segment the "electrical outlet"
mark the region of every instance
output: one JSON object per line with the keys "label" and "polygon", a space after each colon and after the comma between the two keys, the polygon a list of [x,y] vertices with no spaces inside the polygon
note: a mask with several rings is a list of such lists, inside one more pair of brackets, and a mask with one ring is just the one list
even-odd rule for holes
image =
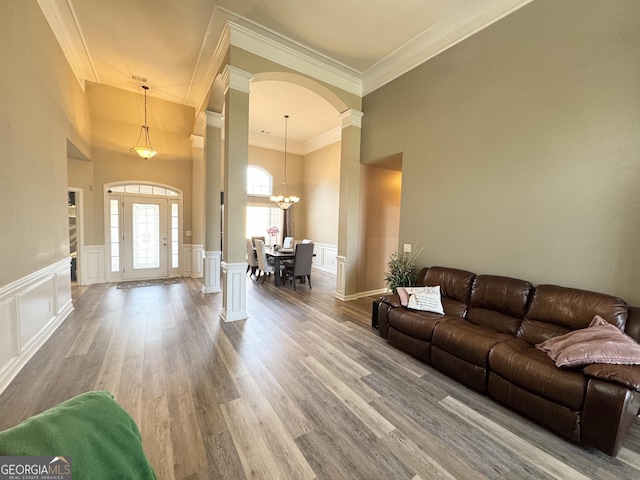
{"label": "electrical outlet", "polygon": [[192,231],[186,231],[186,235],[187,237],[191,237],[192,235]]}
{"label": "electrical outlet", "polygon": [[412,245],[410,244],[404,244],[403,248],[403,252],[406,253],[411,253],[412,249]]}

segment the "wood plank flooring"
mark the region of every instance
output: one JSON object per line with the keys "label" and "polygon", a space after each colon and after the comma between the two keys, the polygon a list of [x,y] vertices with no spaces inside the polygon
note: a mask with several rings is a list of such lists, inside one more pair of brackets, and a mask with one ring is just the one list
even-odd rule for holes
{"label": "wood plank flooring", "polygon": [[617,458],[572,444],[457,383],[425,364],[391,347],[370,326],[371,298],[342,303],[333,297],[335,276],[314,271],[312,291],[302,285],[294,292],[290,286],[275,287],[271,277],[262,285],[247,277],[248,320],[229,323],[220,321],[221,294],[202,295],[199,280],[183,279],[180,284],[126,289],[110,284],[74,288],[75,310],[0,396],[0,430],[82,392],[97,389],[109,390],[140,426],[146,453],[160,479],[328,479],[332,480],[415,479],[640,479],[640,425],[636,424]]}

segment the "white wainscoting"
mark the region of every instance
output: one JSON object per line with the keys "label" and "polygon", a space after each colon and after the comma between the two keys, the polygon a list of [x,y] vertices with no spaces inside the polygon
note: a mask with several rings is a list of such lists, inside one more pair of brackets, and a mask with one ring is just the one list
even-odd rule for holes
{"label": "white wainscoting", "polygon": [[184,244],[182,257],[183,261],[183,266],[182,276],[190,276],[193,278],[199,278],[203,276],[203,266],[204,250],[203,245],[196,245]]}
{"label": "white wainscoting", "polygon": [[70,259],[64,259],[56,263],[5,286],[0,289],[0,394],[25,364],[50,336],[73,309],[71,296]]}
{"label": "white wainscoting", "polygon": [[337,245],[318,243],[314,243],[314,251],[315,257],[313,257],[312,264],[314,268],[327,272],[335,274],[337,273]]}
{"label": "white wainscoting", "polygon": [[104,245],[93,245],[91,246],[84,246],[81,252],[81,257],[79,265],[80,271],[78,277],[78,283],[81,285],[88,285],[102,283],[107,283],[107,278],[106,273],[107,269],[106,248]]}

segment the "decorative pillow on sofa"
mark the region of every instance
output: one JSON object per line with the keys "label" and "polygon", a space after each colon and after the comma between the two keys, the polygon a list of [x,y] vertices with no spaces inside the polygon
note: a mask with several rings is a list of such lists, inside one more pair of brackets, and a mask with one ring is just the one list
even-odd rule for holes
{"label": "decorative pillow on sofa", "polygon": [[640,365],[640,344],[598,315],[596,315],[589,326],[583,329],[573,331],[561,336],[554,337],[536,345],[540,350],[545,351],[558,367],[576,367],[595,363],[633,365]]}
{"label": "decorative pillow on sofa", "polygon": [[440,286],[434,286],[430,287],[398,287],[397,291],[401,304],[406,307],[412,309],[431,312],[440,314],[444,314],[444,311],[441,300]]}

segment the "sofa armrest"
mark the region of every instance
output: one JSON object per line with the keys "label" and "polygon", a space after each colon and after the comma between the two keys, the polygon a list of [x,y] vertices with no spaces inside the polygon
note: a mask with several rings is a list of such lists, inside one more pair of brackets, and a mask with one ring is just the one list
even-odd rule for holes
{"label": "sofa armrest", "polygon": [[593,447],[611,456],[617,455],[625,437],[634,423],[640,406],[640,393],[616,383],[591,378],[588,383],[584,406],[581,421],[581,443]]}
{"label": "sofa armrest", "polygon": [[382,296],[380,297],[379,301],[388,305],[393,308],[399,307],[402,306],[400,302],[400,297],[396,294],[388,294],[390,295]]}
{"label": "sofa armrest", "polygon": [[606,364],[597,363],[586,366],[583,371],[587,376],[601,380],[609,381],[617,383],[629,388],[640,392],[640,365],[628,365]]}
{"label": "sofa armrest", "polygon": [[388,339],[388,335],[389,325],[388,318],[390,310],[401,306],[399,296],[395,294],[390,294],[385,296],[380,297],[378,308],[378,333],[383,338]]}
{"label": "sofa armrest", "polygon": [[629,307],[627,321],[625,327],[625,333],[633,338],[640,343],[640,307]]}

